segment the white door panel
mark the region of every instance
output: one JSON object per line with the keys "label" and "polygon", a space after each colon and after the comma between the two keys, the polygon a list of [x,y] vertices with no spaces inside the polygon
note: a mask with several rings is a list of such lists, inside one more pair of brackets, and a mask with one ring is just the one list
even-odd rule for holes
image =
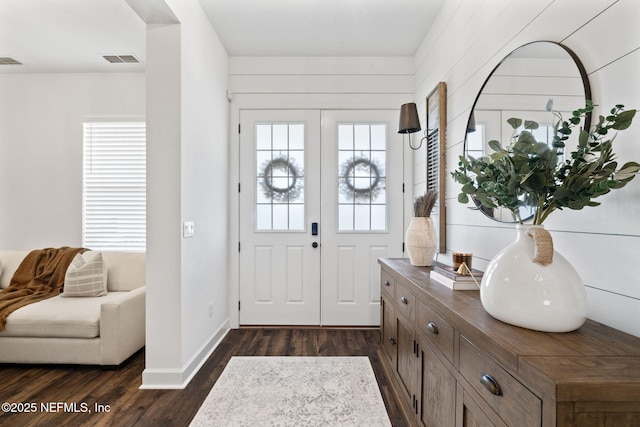
{"label": "white door panel", "polygon": [[285,111],[243,110],[241,114],[240,166],[241,186],[240,209],[240,299],[241,303],[240,324],[318,325],[320,321],[320,249],[313,247],[314,238],[311,234],[311,223],[319,221],[320,188],[319,137],[320,116],[318,111]]}
{"label": "white door panel", "polygon": [[397,111],[322,111],[322,156],[323,174],[322,221],[323,225],[322,244],[322,319],[324,325],[379,325],[380,300],[379,269],[378,257],[402,257],[403,229],[403,150],[402,139],[396,132]]}

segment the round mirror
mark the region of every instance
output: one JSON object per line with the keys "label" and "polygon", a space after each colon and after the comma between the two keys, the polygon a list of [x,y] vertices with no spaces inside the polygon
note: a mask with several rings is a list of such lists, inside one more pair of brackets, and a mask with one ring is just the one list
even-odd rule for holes
{"label": "round mirror", "polygon": [[[586,100],[591,100],[591,93],[585,69],[575,54],[563,45],[554,42],[540,41],[524,45],[510,53],[495,67],[483,85],[475,101],[468,121],[464,149],[465,156],[480,157],[492,151],[487,142],[493,140],[501,141],[504,146],[508,145],[514,134],[514,130],[506,121],[511,118],[536,121],[540,126],[533,133],[538,141],[551,143],[553,139],[554,116],[550,109],[560,113],[565,117],[571,117],[571,112],[578,108],[584,107]],[[474,199],[477,208],[490,218],[502,222],[517,222],[513,214],[506,208],[486,208]],[[532,218],[534,211],[534,206],[521,207],[520,214],[522,220]],[[589,128],[590,115],[585,118],[584,128]]]}

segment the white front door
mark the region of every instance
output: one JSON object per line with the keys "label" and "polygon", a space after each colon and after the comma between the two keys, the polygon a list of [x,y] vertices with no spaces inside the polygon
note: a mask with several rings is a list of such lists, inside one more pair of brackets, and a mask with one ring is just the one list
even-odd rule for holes
{"label": "white front door", "polygon": [[398,115],[396,111],[323,111],[322,120],[322,225],[322,320],[324,325],[378,325],[380,313],[380,268],[377,261],[379,257],[402,257],[403,231],[403,150],[402,137],[396,133]]}
{"label": "white front door", "polygon": [[240,325],[375,325],[379,323],[380,298],[378,257],[402,256],[403,228],[403,140],[395,132],[396,111],[247,110],[240,112],[241,133],[240,142]]}
{"label": "white front door", "polygon": [[287,111],[242,110],[241,114],[240,165],[240,325],[320,325],[320,259],[319,236],[312,235],[312,223],[318,223],[320,215],[320,111],[297,110]]}

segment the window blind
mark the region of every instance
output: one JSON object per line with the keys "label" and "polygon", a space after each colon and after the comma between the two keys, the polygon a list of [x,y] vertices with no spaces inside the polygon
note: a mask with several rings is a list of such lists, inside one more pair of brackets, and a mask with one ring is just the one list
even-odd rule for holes
{"label": "window blind", "polygon": [[82,232],[83,246],[95,250],[146,251],[146,124],[142,122],[85,122],[84,127],[83,161]]}
{"label": "window blind", "polygon": [[439,191],[439,159],[440,155],[439,150],[439,130],[434,130],[428,134],[427,141],[427,154],[426,152],[427,160],[427,190],[432,190]]}

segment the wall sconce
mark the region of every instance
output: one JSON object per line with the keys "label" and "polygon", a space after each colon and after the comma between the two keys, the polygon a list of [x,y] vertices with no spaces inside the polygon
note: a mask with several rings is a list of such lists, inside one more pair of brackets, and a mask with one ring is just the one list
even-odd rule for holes
{"label": "wall sconce", "polygon": [[472,112],[469,118],[467,126],[467,133],[471,133],[476,131],[476,127],[475,116],[474,112]]}
{"label": "wall sconce", "polygon": [[416,150],[421,148],[423,140],[426,139],[426,136],[420,140],[420,144],[416,147],[413,146],[411,142],[411,133],[419,132],[421,129],[416,104],[414,103],[406,103],[401,106],[398,133],[405,134],[409,134],[409,145],[411,149]]}

